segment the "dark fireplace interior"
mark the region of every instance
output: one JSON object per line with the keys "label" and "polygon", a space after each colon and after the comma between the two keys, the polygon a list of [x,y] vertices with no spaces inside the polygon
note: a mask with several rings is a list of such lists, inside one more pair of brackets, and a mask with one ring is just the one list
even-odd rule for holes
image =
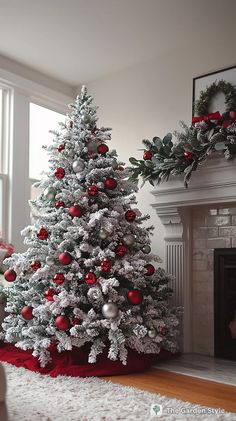
{"label": "dark fireplace interior", "polygon": [[236,248],[230,248],[226,249],[215,249],[214,252],[214,331],[215,353],[215,357],[228,359],[232,360],[236,360]]}

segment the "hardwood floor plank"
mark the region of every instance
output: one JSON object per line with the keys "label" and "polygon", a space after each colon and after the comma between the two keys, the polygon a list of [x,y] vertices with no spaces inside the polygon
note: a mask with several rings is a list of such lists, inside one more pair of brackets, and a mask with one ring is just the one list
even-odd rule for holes
{"label": "hardwood floor plank", "polygon": [[109,381],[127,386],[131,386],[139,389],[175,398],[209,407],[222,408],[230,412],[236,412],[236,387],[230,385],[192,377],[163,370],[157,369],[153,369],[141,374],[133,374],[121,376],[108,376],[103,379]]}

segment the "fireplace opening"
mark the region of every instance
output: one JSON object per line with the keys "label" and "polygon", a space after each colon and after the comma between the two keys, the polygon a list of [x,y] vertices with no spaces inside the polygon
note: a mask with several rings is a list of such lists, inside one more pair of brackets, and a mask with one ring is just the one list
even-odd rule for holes
{"label": "fireplace opening", "polygon": [[214,331],[215,357],[228,359],[232,360],[236,360],[236,248],[220,249],[214,249]]}

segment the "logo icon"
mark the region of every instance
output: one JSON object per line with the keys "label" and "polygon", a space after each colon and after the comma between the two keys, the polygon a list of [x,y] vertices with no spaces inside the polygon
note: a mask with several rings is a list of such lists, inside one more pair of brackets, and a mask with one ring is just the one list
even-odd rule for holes
{"label": "logo icon", "polygon": [[154,417],[161,417],[163,412],[163,406],[159,404],[152,404],[151,407],[151,416]]}

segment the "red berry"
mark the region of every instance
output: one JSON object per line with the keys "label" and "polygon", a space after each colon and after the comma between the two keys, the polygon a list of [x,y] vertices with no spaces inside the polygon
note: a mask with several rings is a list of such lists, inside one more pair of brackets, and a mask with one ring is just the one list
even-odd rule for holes
{"label": "red berry", "polygon": [[118,245],[117,247],[116,245],[115,251],[116,255],[121,256],[119,257],[123,257],[126,254],[127,250],[127,248],[123,245]]}
{"label": "red berry", "polygon": [[29,320],[33,319],[33,308],[31,306],[27,305],[28,306],[24,306],[21,311],[21,313],[23,317],[25,320]]}
{"label": "red berry", "polygon": [[65,145],[64,144],[60,144],[58,147],[58,151],[60,152],[65,149]]}
{"label": "red berry", "polygon": [[54,301],[54,295],[57,295],[57,291],[53,290],[55,289],[50,288],[44,293],[44,297],[49,301]]}
{"label": "red berry", "polygon": [[85,276],[85,282],[89,285],[95,284],[97,280],[97,279],[96,275],[92,272],[88,272]]}
{"label": "red berry", "polygon": [[98,153],[104,155],[109,151],[109,149],[107,145],[105,144],[100,144],[97,148]]}
{"label": "red berry", "polygon": [[41,266],[41,265],[40,261],[34,261],[31,263],[31,267],[33,271],[37,271]]}
{"label": "red berry", "polygon": [[187,160],[192,160],[193,158],[193,153],[190,151],[185,151],[184,154],[184,158]]}
{"label": "red berry", "polygon": [[102,271],[107,272],[111,269],[112,265],[110,261],[106,260],[105,260],[101,262],[101,267]]}
{"label": "red berry", "polygon": [[134,221],[136,217],[136,213],[132,210],[127,210],[125,214],[125,219],[130,222]]}
{"label": "red berry", "polygon": [[54,172],[55,177],[58,179],[63,179],[65,175],[65,171],[62,167],[58,167],[60,168],[57,168]]}
{"label": "red berry", "polygon": [[129,302],[133,305],[137,305],[141,304],[143,297],[143,295],[141,291],[137,289],[132,289],[134,290],[130,290],[127,295]]}
{"label": "red berry", "polygon": [[124,171],[124,167],[120,165],[117,167],[117,170],[122,171]]}
{"label": "red berry", "polygon": [[90,185],[87,190],[88,194],[88,195],[93,197],[98,195],[98,190],[97,186],[93,185]]}
{"label": "red berry", "polygon": [[56,273],[58,274],[55,274],[53,280],[56,284],[56,285],[60,285],[64,283],[65,279],[65,278],[64,274],[60,273]]}
{"label": "red berry", "polygon": [[72,218],[75,217],[81,217],[82,213],[81,207],[78,205],[74,205],[70,207],[69,212],[69,213]]}
{"label": "red berry", "polygon": [[58,209],[61,207],[65,207],[65,203],[62,201],[58,201],[55,203],[55,207]]}
{"label": "red berry", "polygon": [[5,281],[12,282],[16,279],[17,274],[16,273],[13,269],[9,269],[4,272],[4,278],[7,280]]}
{"label": "red berry", "polygon": [[146,150],[145,152],[144,150],[143,159],[146,160],[151,160],[153,155],[151,151],[150,150]]}
{"label": "red berry", "polygon": [[117,186],[117,182],[116,180],[112,178],[109,178],[105,180],[104,184],[106,188],[110,190],[114,190]]}
{"label": "red berry", "polygon": [[154,274],[155,270],[154,266],[152,264],[149,264],[145,265],[146,272],[145,274],[146,276],[150,276]]}
{"label": "red berry", "polygon": [[57,316],[55,322],[56,325],[58,329],[63,330],[63,331],[68,329],[70,326],[70,322],[67,316],[63,315],[59,316]]}
{"label": "red berry", "polygon": [[71,253],[65,252],[61,253],[60,253],[58,258],[61,264],[65,265],[69,265],[72,261],[73,259],[71,255],[69,254]]}
{"label": "red berry", "polygon": [[75,318],[72,320],[72,324],[75,326],[76,325],[80,325],[81,324],[81,320],[77,318]]}
{"label": "red berry", "polygon": [[38,239],[42,240],[46,240],[47,239],[49,234],[47,230],[43,228],[37,230],[37,235]]}
{"label": "red berry", "polygon": [[67,122],[67,128],[73,128],[73,122],[71,120]]}

